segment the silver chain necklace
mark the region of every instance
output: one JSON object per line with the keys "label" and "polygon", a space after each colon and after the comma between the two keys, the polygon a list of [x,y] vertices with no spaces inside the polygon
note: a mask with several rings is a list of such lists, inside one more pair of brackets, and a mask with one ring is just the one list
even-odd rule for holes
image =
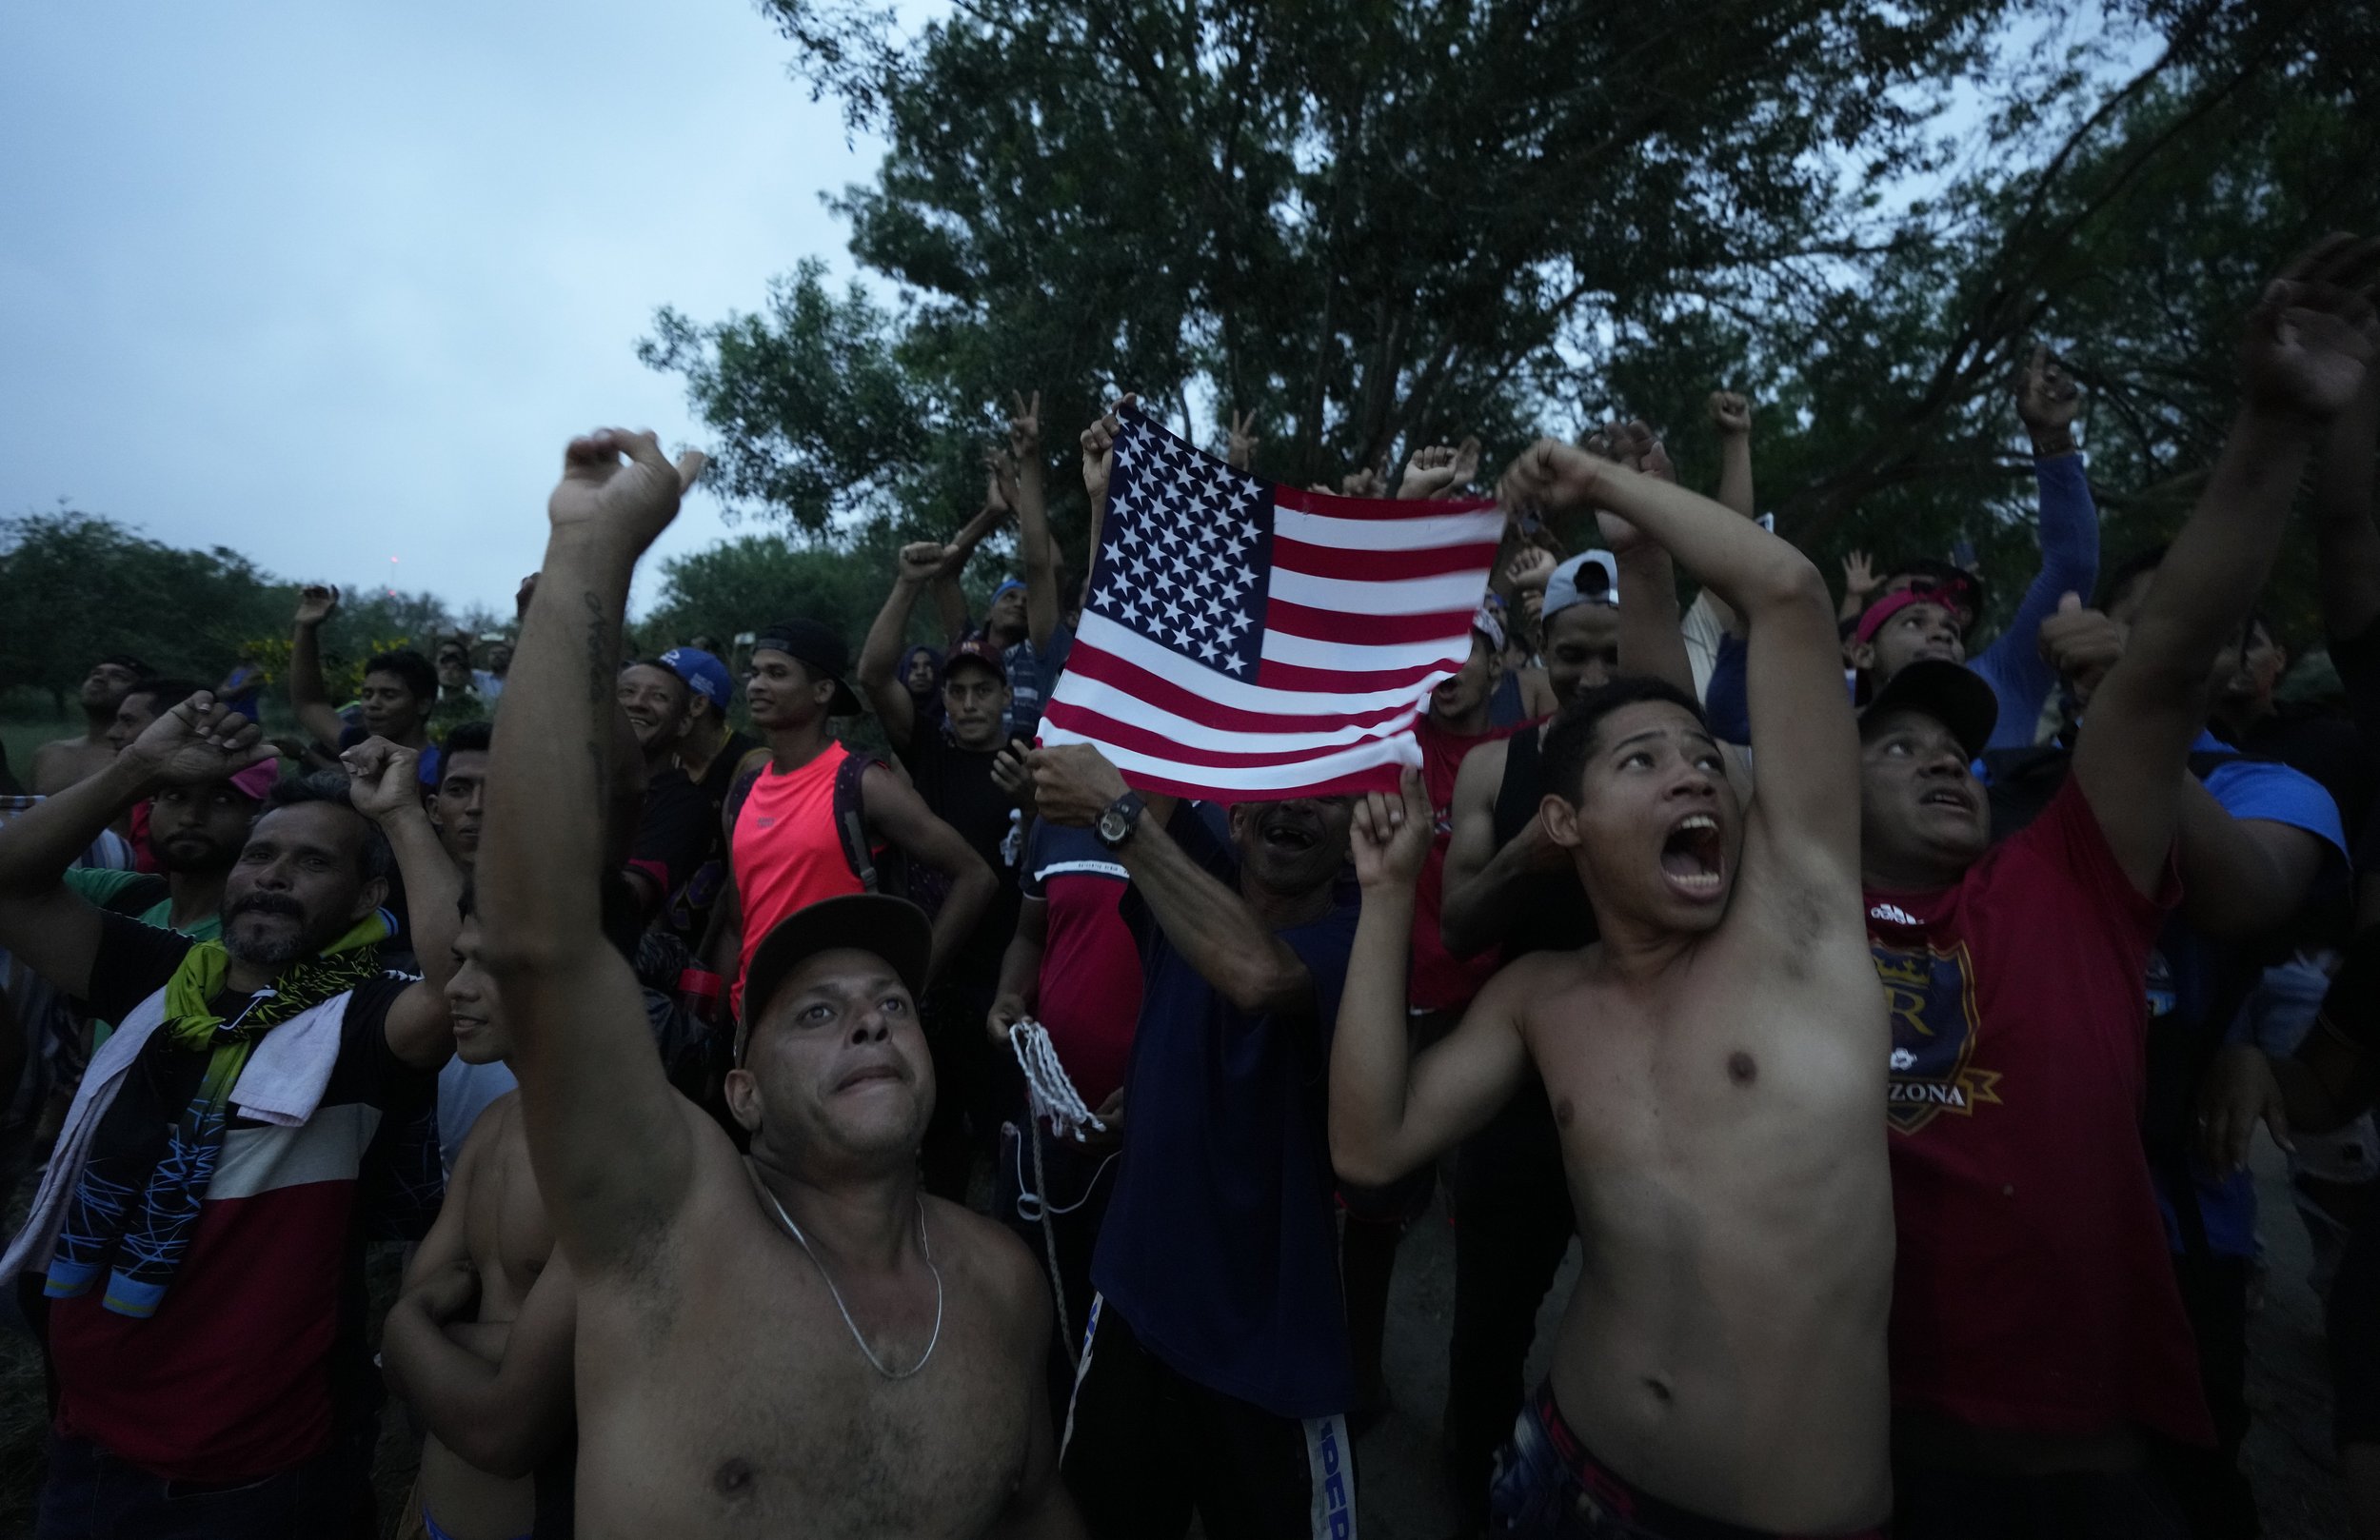
{"label": "silver chain necklace", "polygon": [[887,1370],[868,1345],[824,1265],[802,1231],[774,1194],[760,1177],[747,1155],[746,1163],[755,1182],[768,1201],[780,1222],[803,1249],[825,1283],[846,1328],[874,1371],[888,1381],[905,1380],[919,1373],[931,1358],[937,1347],[943,1317],[943,1283],[938,1267],[932,1262],[924,1221],[922,1195],[918,1200],[918,1233],[922,1253],[936,1284],[936,1316],[926,1350],[915,1365],[897,1372]]}

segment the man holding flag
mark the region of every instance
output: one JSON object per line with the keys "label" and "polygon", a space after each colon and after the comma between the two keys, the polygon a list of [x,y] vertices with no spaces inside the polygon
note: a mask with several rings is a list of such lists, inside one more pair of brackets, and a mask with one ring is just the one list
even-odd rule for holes
{"label": "man holding flag", "polygon": [[[1081,627],[1030,760],[1041,816],[1059,825],[1089,826],[1131,878],[1123,913],[1141,949],[1144,1000],[1133,1045],[1126,1143],[1091,1272],[1095,1288],[1061,1459],[1066,1480],[1094,1535],[1181,1535],[1196,1511],[1209,1534],[1275,1536],[1355,1534],[1350,1370],[1321,1087],[1358,911],[1345,875],[1351,796],[1421,761],[1414,732],[1433,687],[1462,669],[1502,523],[1492,503],[1349,500],[1278,486],[1200,453],[1127,408],[1118,415],[1108,509]],[[1209,819],[1175,795],[1229,804],[1221,839]]]}

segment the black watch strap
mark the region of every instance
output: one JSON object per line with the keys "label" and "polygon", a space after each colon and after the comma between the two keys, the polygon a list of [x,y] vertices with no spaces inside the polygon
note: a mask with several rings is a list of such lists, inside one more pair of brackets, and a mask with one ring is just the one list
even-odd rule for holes
{"label": "black watch strap", "polygon": [[1095,836],[1110,850],[1120,849],[1131,837],[1145,810],[1145,803],[1138,794],[1128,790],[1105,809],[1094,826]]}

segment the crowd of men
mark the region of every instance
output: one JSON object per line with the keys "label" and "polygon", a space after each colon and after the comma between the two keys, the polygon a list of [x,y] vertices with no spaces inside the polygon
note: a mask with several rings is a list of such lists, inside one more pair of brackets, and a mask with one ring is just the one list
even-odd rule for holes
{"label": "crowd of men", "polygon": [[[266,742],[252,669],[210,688],[109,656],[83,685],[87,733],[43,748],[0,827],[0,942],[15,1084],[0,1151],[25,1214],[0,1272],[49,1372],[41,1538],[379,1534],[371,1473],[384,1424],[418,1431],[422,1457],[401,1532],[457,1540],[570,1535],[1353,1535],[1399,1240],[1442,1187],[1456,1249],[1443,1451],[1464,1532],[1554,1536],[2254,1536],[2259,1513],[2240,1460],[2261,1226],[2304,1225],[2329,1313],[2337,1462],[2363,1534],[2380,1537],[2379,888],[2369,842],[2380,762],[2379,242],[2330,238],[2273,281],[2244,327],[2238,416],[2172,543],[2103,564],[2072,378],[2036,351],[2013,391],[2039,484],[2040,570],[1997,612],[1979,572],[1917,552],[1846,563],[1843,595],[1755,517],[1750,405],[1716,392],[1716,495],[1685,489],[1644,423],[1535,444],[1496,484],[1507,532],[1462,663],[1430,690],[1399,783],[1356,796],[1190,801],[1139,787],[1096,745],[1035,746],[1081,611],[1047,518],[1040,400],[1018,398],[981,507],[948,542],[908,544],[862,645],[801,615],[759,623],[739,665],[705,637],[642,657],[624,648],[630,575],[703,466],[617,428],[571,442],[515,646],[377,654],[351,702],[332,700],[318,642],[336,591],[305,590],[286,688],[297,736]],[[2332,689],[2283,700],[2288,643],[2258,605],[2298,503],[2309,509]],[[1457,497],[1479,472],[1473,443],[1332,487],[1350,496]],[[2295,1214],[2259,1215],[2247,1160],[2259,1123],[2286,1152]],[[1537,1317],[1575,1239],[1580,1262],[1541,1383],[1524,1382]],[[1011,521],[1019,571],[970,617],[962,571]],[[1119,416],[1080,435],[1097,550]],[[404,1242],[403,1290],[374,1311],[365,1258]]]}

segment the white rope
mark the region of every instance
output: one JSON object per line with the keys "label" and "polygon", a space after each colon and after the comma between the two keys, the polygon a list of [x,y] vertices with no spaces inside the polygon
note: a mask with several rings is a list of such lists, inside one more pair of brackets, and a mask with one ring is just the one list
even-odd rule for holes
{"label": "white rope", "polygon": [[1011,1027],[1008,1039],[1027,1085],[1031,1116],[1026,1136],[1030,1140],[1033,1165],[1033,1198],[1044,1240],[1060,1334],[1071,1362],[1081,1362],[1073,1341],[1056,1242],[1053,1211],[1048,1202],[1041,1144],[1041,1124],[1079,1142],[1084,1142],[1087,1131],[1106,1132],[1106,1125],[1087,1107],[1060,1061],[1046,1029],[1030,1017],[1020,1019]]}
{"label": "white rope", "polygon": [[1047,1032],[1038,1021],[1028,1017],[1014,1023],[1008,1039],[1026,1082],[1032,1114],[1037,1123],[1046,1119],[1053,1131],[1083,1143],[1089,1131],[1106,1132],[1106,1125],[1087,1107],[1061,1063]]}

